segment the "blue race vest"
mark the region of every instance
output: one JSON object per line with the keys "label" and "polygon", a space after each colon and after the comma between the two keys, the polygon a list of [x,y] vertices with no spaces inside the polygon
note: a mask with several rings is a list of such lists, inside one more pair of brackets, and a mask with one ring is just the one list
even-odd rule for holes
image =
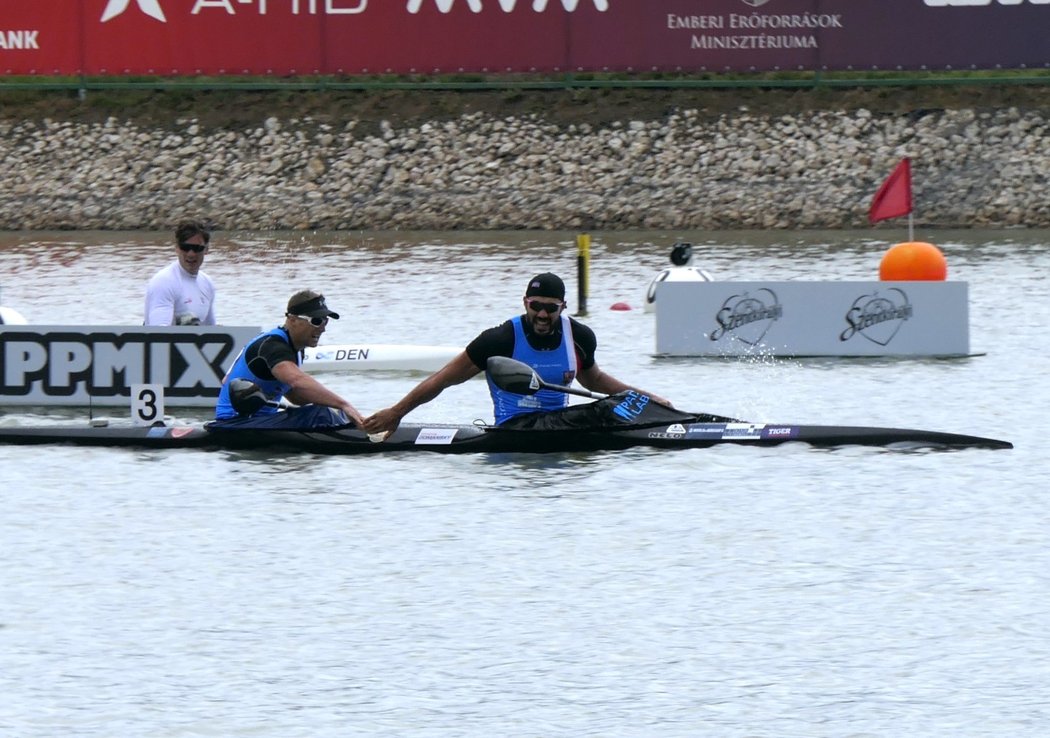
{"label": "blue race vest", "polygon": [[[236,360],[224,379],[216,405],[216,419],[226,419],[239,417],[231,402],[229,388],[231,379],[245,379],[254,382],[270,400],[278,402],[291,387],[275,379],[266,380],[258,377],[252,373],[248,366],[245,358],[248,348],[258,342],[270,336],[276,336],[290,345],[289,337],[283,329],[279,327],[261,334],[246,345]],[[251,415],[254,416],[277,413],[279,409],[269,405],[265,405]],[[302,362],[298,351],[295,356],[297,365]]]}
{"label": "blue race vest", "polygon": [[[543,351],[533,349],[526,339],[520,316],[512,319],[514,331],[514,350],[511,358],[522,362],[533,368],[543,381],[551,384],[570,385],[576,376],[577,361],[569,317],[561,315],[561,343],[556,349]],[[541,390],[533,395],[523,395],[509,392],[498,387],[488,377],[488,382],[494,408],[495,421],[497,425],[516,415],[537,412],[547,412],[568,406],[568,397],[565,393],[549,390]]]}

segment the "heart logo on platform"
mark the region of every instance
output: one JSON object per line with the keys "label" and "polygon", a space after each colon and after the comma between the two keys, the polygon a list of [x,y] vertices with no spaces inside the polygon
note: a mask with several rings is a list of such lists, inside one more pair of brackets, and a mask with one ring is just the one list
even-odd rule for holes
{"label": "heart logo on platform", "polygon": [[842,333],[839,340],[844,342],[859,334],[865,338],[883,347],[888,345],[901,328],[904,322],[913,316],[913,308],[906,294],[900,288],[889,288],[881,292],[862,295],[855,299],[844,318],[849,326]]}
{"label": "heart logo on platform", "polygon": [[748,5],[754,7],[760,7],[770,1],[768,0],[742,0]]}
{"label": "heart logo on platform", "polygon": [[710,340],[717,341],[724,336],[731,336],[750,346],[758,345],[771,327],[784,313],[775,293],[766,287],[753,292],[734,295],[725,300],[715,317],[719,327],[710,334]]}

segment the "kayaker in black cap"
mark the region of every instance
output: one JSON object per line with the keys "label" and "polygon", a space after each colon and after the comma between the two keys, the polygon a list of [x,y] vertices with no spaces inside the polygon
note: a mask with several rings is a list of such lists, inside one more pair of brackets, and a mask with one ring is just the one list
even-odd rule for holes
{"label": "kayaker in black cap", "polygon": [[[633,390],[666,405],[665,400],[632,387],[601,370],[595,361],[596,337],[591,329],[565,314],[565,284],[557,275],[547,272],[535,276],[528,282],[523,299],[524,313],[478,335],[464,350],[441,369],[423,381],[391,407],[378,411],[365,420],[365,429],[371,434],[388,433],[396,429],[405,415],[417,407],[436,398],[444,389],[472,378],[484,369],[491,356],[511,357],[528,365],[547,383],[568,386],[576,379],[588,390],[609,394]],[[499,388],[490,379],[489,386],[493,401],[495,422],[501,424],[528,414],[561,410],[569,406],[566,393],[543,389],[532,395],[519,395]]]}

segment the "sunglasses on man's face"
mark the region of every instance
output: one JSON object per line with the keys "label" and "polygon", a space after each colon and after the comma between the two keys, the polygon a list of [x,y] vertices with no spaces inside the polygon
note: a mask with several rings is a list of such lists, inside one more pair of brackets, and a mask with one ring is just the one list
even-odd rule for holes
{"label": "sunglasses on man's face", "polygon": [[323,326],[329,322],[329,317],[327,316],[322,317],[299,315],[293,315],[291,316],[309,322],[312,326],[317,327]]}
{"label": "sunglasses on man's face", "polygon": [[207,247],[207,245],[196,244],[181,242],[178,245],[179,249],[186,252],[202,253]]}
{"label": "sunglasses on man's face", "polygon": [[542,302],[534,300],[530,300],[526,302],[527,307],[535,312],[547,312],[550,316],[564,308],[564,303],[554,303]]}

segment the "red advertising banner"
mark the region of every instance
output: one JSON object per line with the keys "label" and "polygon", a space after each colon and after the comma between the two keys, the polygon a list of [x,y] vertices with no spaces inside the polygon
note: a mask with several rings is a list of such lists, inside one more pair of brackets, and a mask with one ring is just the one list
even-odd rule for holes
{"label": "red advertising banner", "polygon": [[463,72],[516,72],[853,70],[1050,68],[1050,0],[665,0],[6,0],[0,7],[0,75],[302,75],[447,74]]}

